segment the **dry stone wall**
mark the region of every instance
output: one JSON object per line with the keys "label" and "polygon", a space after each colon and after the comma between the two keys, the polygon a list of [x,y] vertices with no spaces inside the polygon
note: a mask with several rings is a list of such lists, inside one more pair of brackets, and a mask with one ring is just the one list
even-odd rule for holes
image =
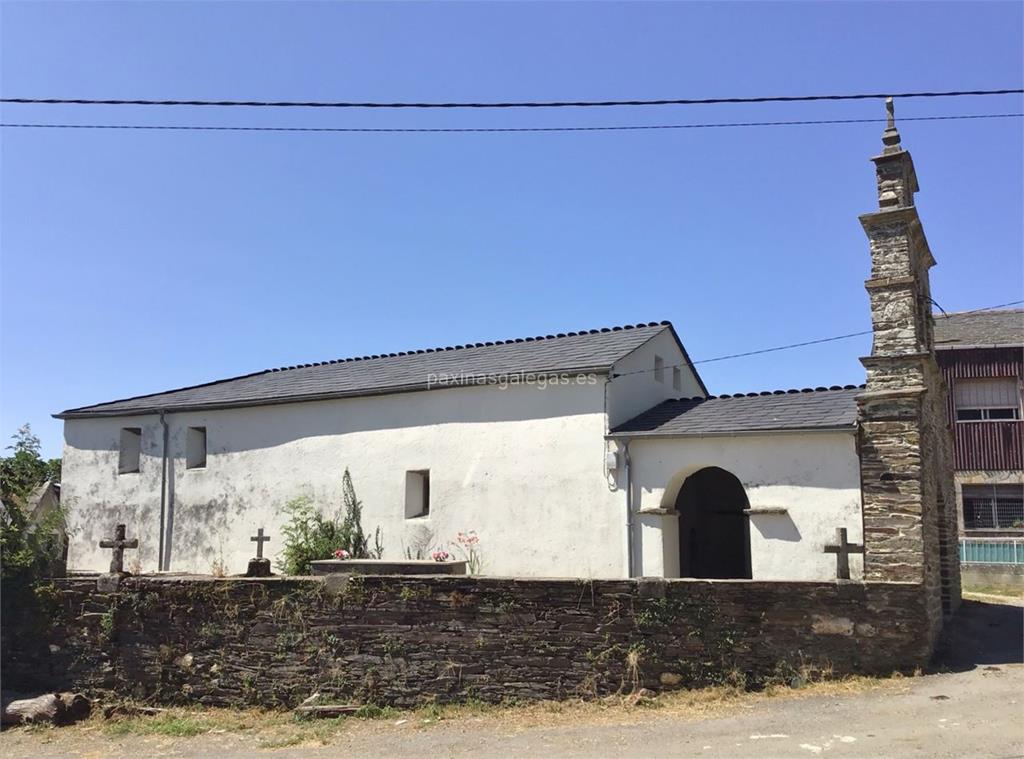
{"label": "dry stone wall", "polygon": [[331,701],[411,706],[430,700],[451,701],[474,698],[492,702],[590,696],[647,687],[704,685],[741,673],[752,683],[799,677],[802,667],[830,668],[837,673],[889,673],[925,665],[929,656],[924,595],[919,584],[884,584],[670,580],[537,580],[437,576],[226,579],[146,576],[125,578],[115,590],[91,577],[59,579],[37,591],[34,603],[11,608],[14,598],[6,593],[3,621],[4,688],[80,690],[101,698],[131,698],[157,704],[255,705],[289,707],[318,692]]}

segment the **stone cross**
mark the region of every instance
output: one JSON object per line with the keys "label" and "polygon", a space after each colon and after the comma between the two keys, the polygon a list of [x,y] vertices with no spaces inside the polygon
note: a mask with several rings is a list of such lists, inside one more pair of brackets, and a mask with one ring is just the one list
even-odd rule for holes
{"label": "stone cross", "polygon": [[134,538],[130,540],[125,540],[126,528],[125,524],[117,524],[115,530],[113,540],[101,540],[98,547],[114,549],[110,569],[110,574],[120,574],[124,573],[123,564],[123,555],[125,549],[137,549],[139,544],[138,539]]}
{"label": "stone cross", "polygon": [[836,532],[837,545],[827,545],[823,548],[825,553],[835,553],[837,556],[837,573],[838,579],[850,580],[849,554],[854,553],[864,554],[864,545],[847,543],[847,528],[838,528]]}
{"label": "stone cross", "polygon": [[263,559],[263,543],[268,542],[270,537],[264,535],[264,528],[260,527],[257,532],[257,535],[250,538],[251,541],[257,543],[257,551],[256,558]]}

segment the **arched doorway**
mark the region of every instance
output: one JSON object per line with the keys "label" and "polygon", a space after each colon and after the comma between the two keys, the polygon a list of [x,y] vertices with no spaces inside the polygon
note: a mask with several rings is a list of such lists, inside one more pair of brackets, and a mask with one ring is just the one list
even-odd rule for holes
{"label": "arched doorway", "polygon": [[679,517],[680,576],[700,578],[751,578],[748,517],[742,512],[750,506],[743,487],[737,478],[726,470],[716,467],[706,467],[689,476],[682,485],[675,504]]}

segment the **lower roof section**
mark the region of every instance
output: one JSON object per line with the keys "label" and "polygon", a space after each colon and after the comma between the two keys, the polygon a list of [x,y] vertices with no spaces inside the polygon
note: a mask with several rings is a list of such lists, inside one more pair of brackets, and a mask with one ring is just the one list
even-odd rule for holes
{"label": "lower roof section", "polygon": [[856,396],[863,392],[863,386],[846,385],[812,389],[779,391],[742,395],[682,399],[666,401],[613,429],[609,436],[614,438],[692,436],[782,431],[855,429],[857,420]]}

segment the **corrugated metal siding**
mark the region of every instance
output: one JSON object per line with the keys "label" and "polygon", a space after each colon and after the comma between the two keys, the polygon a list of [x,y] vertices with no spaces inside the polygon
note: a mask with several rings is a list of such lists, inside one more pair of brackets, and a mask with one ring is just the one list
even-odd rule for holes
{"label": "corrugated metal siding", "polygon": [[1024,421],[956,422],[954,401],[957,379],[1016,377],[1019,382],[1024,381],[1024,348],[974,350],[940,350],[937,355],[943,374],[949,388],[948,417],[954,431],[954,457],[956,470],[979,470],[983,471],[1024,469]]}

